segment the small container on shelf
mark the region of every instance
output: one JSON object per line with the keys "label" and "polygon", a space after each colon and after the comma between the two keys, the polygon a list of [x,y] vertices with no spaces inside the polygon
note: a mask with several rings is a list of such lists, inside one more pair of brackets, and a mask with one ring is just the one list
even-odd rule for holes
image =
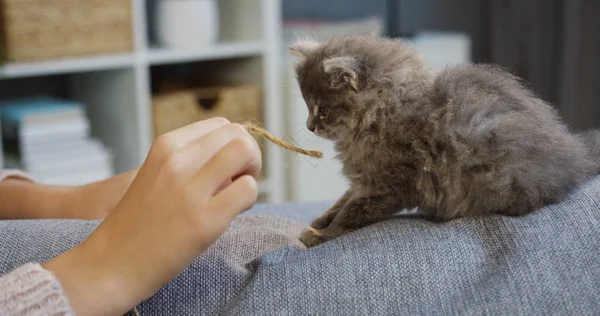
{"label": "small container on shelf", "polygon": [[234,84],[230,85],[219,85],[177,90],[159,93],[153,96],[154,132],[156,136],[194,122],[214,117],[224,117],[233,122],[243,123],[244,121],[251,120],[262,123],[261,91],[259,86],[254,84]]}
{"label": "small container on shelf", "polygon": [[191,49],[205,47],[214,44],[217,40],[219,29],[217,1],[213,0],[157,0],[156,13],[156,36],[160,45],[166,48],[179,49]]}
{"label": "small container on shelf", "polygon": [[[154,136],[156,137],[162,134],[192,123],[214,117],[224,117],[232,122],[241,123],[249,120],[263,125],[261,86],[255,84],[233,84],[229,85],[221,85],[203,86],[195,88],[174,89],[175,85],[171,85],[168,90],[163,89],[152,97]],[[263,164],[266,158],[263,154]]]}
{"label": "small container on shelf", "polygon": [[0,40],[1,44],[0,62],[26,62],[104,54],[133,52],[132,0],[105,0],[101,1],[79,0],[33,0],[29,1],[15,0],[0,0]]}

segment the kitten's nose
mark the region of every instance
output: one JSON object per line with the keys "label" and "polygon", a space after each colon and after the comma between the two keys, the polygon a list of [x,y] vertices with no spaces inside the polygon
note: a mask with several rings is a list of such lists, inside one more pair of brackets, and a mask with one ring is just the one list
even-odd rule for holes
{"label": "kitten's nose", "polygon": [[312,119],[309,118],[306,122],[306,125],[309,131],[314,132],[315,128],[316,128],[314,123]]}

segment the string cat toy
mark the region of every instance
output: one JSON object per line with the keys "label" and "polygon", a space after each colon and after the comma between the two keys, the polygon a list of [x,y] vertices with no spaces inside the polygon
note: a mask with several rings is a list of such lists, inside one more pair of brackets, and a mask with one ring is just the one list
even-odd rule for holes
{"label": "string cat toy", "polygon": [[319,151],[307,150],[291,145],[279,138],[272,135],[266,130],[257,124],[252,122],[246,122],[242,125],[248,132],[256,138],[262,137],[279,146],[286,149],[302,154],[309,156],[318,158],[322,158],[323,154]]}

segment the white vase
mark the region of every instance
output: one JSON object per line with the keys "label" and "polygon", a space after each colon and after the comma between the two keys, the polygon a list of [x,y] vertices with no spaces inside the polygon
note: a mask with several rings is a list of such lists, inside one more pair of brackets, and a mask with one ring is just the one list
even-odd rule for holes
{"label": "white vase", "polygon": [[157,35],[157,39],[163,47],[170,48],[197,48],[209,46],[213,44],[217,41],[218,33],[218,8],[215,0],[158,0],[156,11],[157,23],[156,27]]}

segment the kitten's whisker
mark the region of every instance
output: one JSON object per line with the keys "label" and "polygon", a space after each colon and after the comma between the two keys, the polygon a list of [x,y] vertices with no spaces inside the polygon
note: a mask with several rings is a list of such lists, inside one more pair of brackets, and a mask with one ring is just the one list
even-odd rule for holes
{"label": "kitten's whisker", "polygon": [[297,129],[294,133],[296,135],[297,135],[304,131],[305,128],[306,130],[306,127],[301,127]]}

